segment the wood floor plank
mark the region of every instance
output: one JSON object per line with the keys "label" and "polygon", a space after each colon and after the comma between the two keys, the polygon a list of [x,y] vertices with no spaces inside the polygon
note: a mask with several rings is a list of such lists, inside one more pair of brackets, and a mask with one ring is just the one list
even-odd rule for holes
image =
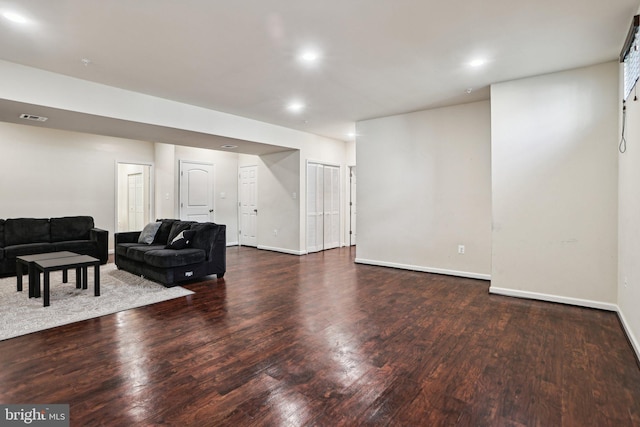
{"label": "wood floor plank", "polygon": [[615,313],[488,294],[488,282],[477,280],[354,264],[355,248],[341,248],[300,257],[248,248],[228,248],[226,278],[187,283],[194,295],[64,326],[0,342],[0,403],[70,403],[72,426],[170,425],[175,426],[346,426],[369,425],[410,426],[640,426],[640,369]]}

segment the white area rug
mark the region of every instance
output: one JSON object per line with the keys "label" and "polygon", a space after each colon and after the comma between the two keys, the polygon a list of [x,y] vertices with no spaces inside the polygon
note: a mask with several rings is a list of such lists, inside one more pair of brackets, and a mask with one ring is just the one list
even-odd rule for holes
{"label": "white area rug", "polygon": [[51,273],[50,307],[43,307],[43,298],[28,298],[28,278],[23,276],[23,292],[16,292],[16,276],[0,279],[0,340],[6,339],[58,326],[147,305],[192,294],[193,292],[178,286],[170,288],[115,268],[115,264],[111,263],[101,266],[100,284],[101,296],[94,297],[93,280],[93,268],[88,269],[88,289],[84,290],[75,288],[75,271],[69,271],[69,283],[62,283],[62,272]]}

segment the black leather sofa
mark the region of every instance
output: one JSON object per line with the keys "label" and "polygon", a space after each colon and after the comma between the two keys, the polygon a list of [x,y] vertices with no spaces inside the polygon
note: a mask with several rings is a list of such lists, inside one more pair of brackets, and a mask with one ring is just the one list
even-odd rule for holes
{"label": "black leather sofa", "polygon": [[[213,223],[201,223],[171,219],[162,219],[158,230],[150,243],[139,243],[141,231],[115,233],[115,263],[118,268],[161,283],[167,287],[175,286],[182,282],[214,274],[219,278],[223,277],[226,271],[226,226]],[[183,231],[194,231],[188,247],[180,249],[173,249],[166,246]]]}
{"label": "black leather sofa", "polygon": [[16,275],[16,257],[20,256],[59,251],[69,251],[94,257],[100,260],[103,265],[108,261],[108,231],[95,228],[92,216],[73,216],[71,217],[43,218],[22,218],[0,219],[0,276]]}

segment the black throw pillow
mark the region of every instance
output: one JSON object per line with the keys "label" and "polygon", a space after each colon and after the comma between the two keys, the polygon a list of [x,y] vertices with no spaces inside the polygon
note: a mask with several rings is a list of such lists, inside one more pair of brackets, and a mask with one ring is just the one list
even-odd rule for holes
{"label": "black throw pillow", "polygon": [[166,247],[166,249],[183,249],[189,247],[196,231],[186,230],[179,233]]}

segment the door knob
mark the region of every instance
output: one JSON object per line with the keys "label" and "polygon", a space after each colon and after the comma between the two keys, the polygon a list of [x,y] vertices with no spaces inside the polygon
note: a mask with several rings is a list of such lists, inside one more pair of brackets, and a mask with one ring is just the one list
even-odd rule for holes
{"label": "door knob", "polygon": [[252,210],[257,214],[258,210],[256,209]]}
{"label": "door knob", "polygon": [[214,212],[214,210],[212,209],[210,209],[209,212],[210,213]]}

